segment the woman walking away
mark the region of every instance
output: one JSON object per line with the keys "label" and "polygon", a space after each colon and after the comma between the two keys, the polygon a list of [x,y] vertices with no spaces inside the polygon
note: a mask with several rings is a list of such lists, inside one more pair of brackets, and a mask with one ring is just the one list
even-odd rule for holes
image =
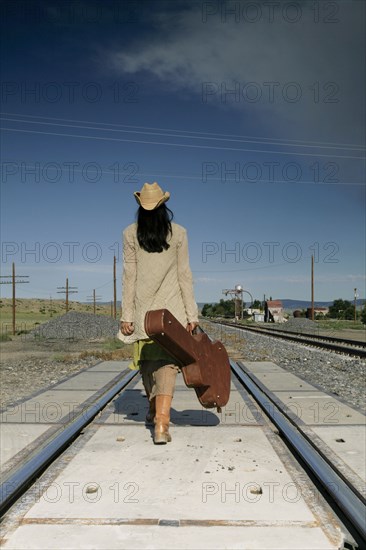
{"label": "woman walking away", "polygon": [[160,186],[155,182],[144,184],[140,192],[135,192],[134,195],[139,206],[137,213],[137,222],[126,227],[123,232],[123,264],[122,315],[118,338],[128,343],[134,343],[134,368],[139,368],[146,393],[149,400],[149,410],[146,417],[147,424],[155,424],[154,433],[154,444],[164,444],[172,440],[169,432],[170,410],[175,388],[176,376],[179,371],[179,367],[174,359],[157,344],[150,339],[144,329],[144,320],[147,310],[168,309],[191,333],[198,324],[198,308],[194,298],[192,275],[189,263],[187,232],[183,226],[172,222],[173,213],[165,204],[170,198],[170,192],[163,192]]}

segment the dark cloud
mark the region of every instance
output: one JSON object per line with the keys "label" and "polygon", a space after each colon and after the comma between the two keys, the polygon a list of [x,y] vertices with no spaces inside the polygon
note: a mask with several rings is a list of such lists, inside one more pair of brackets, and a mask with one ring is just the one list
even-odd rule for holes
{"label": "dark cloud", "polygon": [[[176,10],[174,19],[170,10],[168,18],[164,12],[155,11],[149,15],[156,32],[145,41],[144,35],[136,36],[130,47],[109,51],[106,63],[115,74],[147,73],[159,82],[179,90],[187,90],[198,101],[202,101],[202,93],[207,102],[220,108],[231,108],[267,121],[269,127],[279,127],[279,132],[300,139],[326,140],[344,143],[361,143],[364,138],[364,94],[365,90],[364,43],[364,19],[365,5],[361,2],[353,3],[339,2],[327,3],[338,7],[337,13],[326,12],[320,6],[319,20],[308,2],[296,2],[302,17],[292,24],[286,18],[295,18],[295,11],[284,12],[283,8],[289,2],[281,2],[281,9],[273,12],[271,21],[266,2],[254,2],[262,11],[258,22],[248,23],[241,11],[236,21],[234,15],[226,14],[226,21],[222,11],[205,15],[203,7],[209,5],[212,13],[216,4],[206,2],[181,11]],[[238,91],[237,96],[224,93],[236,86]]]}

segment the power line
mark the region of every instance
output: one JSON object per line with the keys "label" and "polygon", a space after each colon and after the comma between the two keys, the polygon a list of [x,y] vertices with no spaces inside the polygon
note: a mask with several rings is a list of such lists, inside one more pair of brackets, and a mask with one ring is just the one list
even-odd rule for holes
{"label": "power line", "polygon": [[[32,289],[28,290],[23,289],[22,293],[27,293],[33,295],[35,292],[39,294],[40,293],[48,295],[53,292],[53,289],[46,290],[44,289],[40,289],[36,287],[32,287],[30,288]],[[107,281],[107,282],[103,284],[96,287],[94,288],[98,289],[104,287],[108,285],[112,285],[114,281]],[[82,294],[87,294],[91,290],[87,290],[83,291],[78,292]]]}
{"label": "power line", "polygon": [[212,136],[233,137],[275,141],[284,141],[298,143],[309,143],[340,146],[365,149],[365,146],[360,144],[343,144],[332,142],[328,142],[308,140],[299,140],[287,138],[271,138],[256,136],[252,136],[232,134],[227,134],[211,132],[200,132],[188,130],[177,130],[170,128],[164,128],[129,125],[122,124],[80,120],[76,119],[67,119],[56,117],[48,117],[36,115],[30,115],[18,113],[12,113],[0,112],[0,115],[13,116],[18,116],[32,118],[38,118],[48,120],[60,120],[66,122],[80,122],[86,124],[106,125],[127,128],[131,128],[153,130],[182,133],[198,134]]}
{"label": "power line", "polygon": [[366,157],[357,156],[337,155],[314,153],[306,153],[292,152],[276,151],[241,148],[218,147],[205,145],[184,144],[138,140],[116,138],[95,136],[90,136],[74,134],[67,134],[52,132],[45,132],[33,130],[29,130],[9,128],[4,127],[3,130],[24,133],[48,135],[87,139],[92,139],[104,141],[127,142],[132,143],[165,146],[189,148],[202,149],[208,149],[226,151],[248,152],[274,154],[279,155],[288,155],[317,157],[338,158],[362,160],[366,160]]}
{"label": "power line", "polygon": [[[215,177],[210,175],[209,178],[210,182],[216,181],[221,183],[252,184],[293,184],[300,184],[323,185],[344,185],[365,186],[366,182],[333,182],[310,180],[311,181],[303,180],[281,180],[247,179],[238,181],[234,179]],[[150,177],[153,173],[155,178],[161,178],[194,180],[202,182],[202,174],[198,175],[188,174],[162,174],[156,173],[153,169],[146,172],[142,172],[136,173],[136,175]],[[102,170],[102,169],[97,172],[101,174],[111,175],[115,174],[115,170]],[[34,169],[34,166],[22,162],[22,167],[27,168]],[[74,173],[84,173],[84,170],[76,169],[72,168]],[[46,170],[59,170],[59,167],[55,167],[49,166]],[[94,171],[91,167],[90,171]]]}
{"label": "power line", "polygon": [[[96,130],[108,132],[118,132],[139,134],[148,135],[155,135],[167,137],[174,137],[180,139],[200,139],[231,142],[261,144],[268,144],[261,139],[254,140],[252,139],[240,139],[212,137],[208,136],[184,135],[179,135],[163,132],[150,132],[135,130],[129,130],[109,128],[99,128],[95,126],[90,126],[71,124],[65,124],[49,122],[14,119],[0,116],[1,120],[32,124],[39,124],[53,126],[91,130]],[[292,143],[286,140],[287,141],[277,143],[274,141],[270,145],[297,147],[305,148],[340,149],[360,151],[364,151],[366,149],[361,146],[346,146],[316,145]]]}

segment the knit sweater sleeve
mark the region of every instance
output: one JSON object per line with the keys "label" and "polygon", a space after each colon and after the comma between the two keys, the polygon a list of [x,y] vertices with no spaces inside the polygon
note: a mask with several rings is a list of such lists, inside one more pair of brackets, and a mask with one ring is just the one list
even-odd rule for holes
{"label": "knit sweater sleeve", "polygon": [[198,308],[194,297],[192,272],[191,271],[189,261],[188,242],[186,230],[184,228],[181,241],[178,244],[177,255],[178,277],[180,287],[185,308],[188,322],[198,322]]}
{"label": "knit sweater sleeve", "polygon": [[120,319],[121,321],[134,322],[134,309],[136,286],[137,267],[136,250],[134,241],[132,235],[126,229],[123,233],[123,264],[122,287],[122,315]]}

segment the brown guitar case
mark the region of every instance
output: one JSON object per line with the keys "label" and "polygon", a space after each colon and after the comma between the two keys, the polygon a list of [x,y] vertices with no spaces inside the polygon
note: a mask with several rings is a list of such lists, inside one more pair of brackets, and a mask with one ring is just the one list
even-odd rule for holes
{"label": "brown guitar case", "polygon": [[186,385],[195,389],[199,401],[203,407],[208,408],[216,407],[219,412],[228,402],[230,393],[231,373],[228,355],[224,345],[219,341],[212,342],[206,333],[202,331],[196,334],[192,334],[166,309],[148,311],[145,316],[145,333],[166,351],[177,361],[182,373]]}

